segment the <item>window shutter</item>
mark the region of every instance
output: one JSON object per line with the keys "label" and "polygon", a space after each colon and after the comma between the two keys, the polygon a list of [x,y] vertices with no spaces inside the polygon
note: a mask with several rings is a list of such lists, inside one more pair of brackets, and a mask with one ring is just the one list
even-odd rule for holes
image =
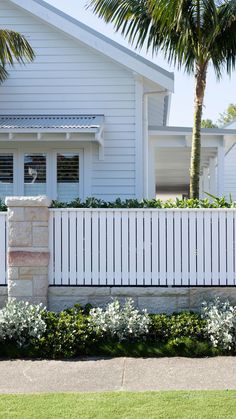
{"label": "window shutter", "polygon": [[13,191],[14,171],[14,163],[13,154],[0,154],[0,198],[3,199],[7,196],[9,196],[13,195]]}

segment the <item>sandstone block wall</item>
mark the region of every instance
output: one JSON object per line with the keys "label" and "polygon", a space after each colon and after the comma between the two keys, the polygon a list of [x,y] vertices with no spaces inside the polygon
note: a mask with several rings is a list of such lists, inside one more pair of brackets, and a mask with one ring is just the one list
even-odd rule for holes
{"label": "sandstone block wall", "polygon": [[8,290],[6,286],[1,286],[0,289],[0,309],[3,308],[7,300],[8,296]]}
{"label": "sandstone block wall", "polygon": [[221,288],[208,287],[204,288],[178,288],[126,287],[49,287],[48,299],[49,309],[55,311],[59,311],[71,307],[77,303],[84,305],[88,303],[97,306],[103,307],[114,298],[118,298],[122,303],[127,298],[132,298],[139,309],[146,309],[151,313],[170,313],[188,310],[199,311],[201,305],[204,300],[211,300],[218,295],[222,300],[229,299],[232,303],[236,304],[236,288],[223,287]]}

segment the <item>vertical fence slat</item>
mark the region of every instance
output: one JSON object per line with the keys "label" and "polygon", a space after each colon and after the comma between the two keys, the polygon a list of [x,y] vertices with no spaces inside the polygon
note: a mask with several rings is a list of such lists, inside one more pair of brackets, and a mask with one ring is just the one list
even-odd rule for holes
{"label": "vertical fence slat", "polygon": [[197,211],[197,285],[199,286],[203,286],[204,284],[204,247],[203,226],[203,213],[200,209],[200,211]]}
{"label": "vertical fence slat", "polygon": [[91,233],[92,240],[92,270],[91,268],[92,274],[92,285],[99,285],[98,263],[99,253],[99,244],[98,217],[98,212],[96,211],[97,212],[92,212],[92,235]]}
{"label": "vertical fence slat", "polygon": [[77,217],[77,263],[77,285],[84,285],[84,234],[84,213],[82,212],[78,212],[76,213]]}
{"label": "vertical fence slat", "polygon": [[91,232],[91,212],[85,212],[84,215],[84,224],[85,222],[84,229],[84,242],[85,262],[84,268],[85,270],[85,285],[91,285],[92,283],[92,276],[91,267],[92,263],[91,256],[92,247]]}
{"label": "vertical fence slat", "polygon": [[212,211],[211,217],[212,217],[212,268],[212,285],[215,286],[219,285],[219,279],[220,281],[219,272],[219,244],[218,223],[218,215],[219,215],[218,211]]}
{"label": "vertical fence slat", "polygon": [[113,225],[113,212],[107,212],[107,285],[114,285],[114,264],[113,266],[114,260],[114,244]]}
{"label": "vertical fence slat", "polygon": [[62,258],[61,260],[62,252],[62,238],[61,234],[62,234],[61,230],[62,216],[61,211],[59,212],[55,212],[55,285],[61,285],[62,283]]}
{"label": "vertical fence slat", "polygon": [[144,244],[143,231],[143,227],[144,213],[142,212],[137,212],[137,285],[142,286],[140,285],[144,285]]}
{"label": "vertical fence slat", "polygon": [[114,240],[115,250],[114,254],[115,262],[114,260],[115,272],[115,284],[117,285],[121,285],[121,215],[120,211],[116,211],[114,214],[115,216],[114,220],[115,224],[115,230],[114,228],[115,234]]}
{"label": "vertical fence slat", "polygon": [[62,212],[62,262],[62,281],[63,285],[69,285],[69,221],[69,212],[63,211]]}
{"label": "vertical fence slat", "polygon": [[181,255],[182,253],[182,286],[188,286],[189,282],[189,231],[188,216],[188,212],[184,211],[182,213],[182,223],[181,234],[182,250]]}
{"label": "vertical fence slat", "polygon": [[190,268],[189,277],[190,282],[189,285],[191,286],[195,286],[197,281],[196,278],[196,260],[197,256],[196,237],[196,216],[195,212],[191,212],[189,215],[189,253],[190,251],[189,258],[189,264]]}
{"label": "vertical fence slat", "polygon": [[106,213],[101,211],[100,216],[100,283],[101,287],[106,285],[107,277],[106,273],[107,271],[107,241],[106,220]]}
{"label": "vertical fence slat", "polygon": [[220,258],[220,285],[227,285],[226,274],[226,251],[227,247],[226,238],[226,212],[221,210],[219,213],[219,238]]}
{"label": "vertical fence slat", "polygon": [[152,266],[151,270],[152,274],[152,285],[156,287],[159,283],[158,260],[158,252],[159,244],[158,240],[159,236],[158,231],[158,213],[154,211],[152,211]]}
{"label": "vertical fence slat", "polygon": [[7,272],[6,265],[6,215],[4,214],[0,214],[0,262],[0,285],[5,285],[6,283],[6,270]]}
{"label": "vertical fence slat", "polygon": [[234,253],[233,258],[234,256],[234,262],[233,260],[234,266],[234,284],[236,287],[236,210],[233,215],[233,244],[234,250],[233,248]]}
{"label": "vertical fence slat", "polygon": [[128,228],[128,211],[124,211],[123,213],[122,211],[122,285],[126,286],[127,285],[129,284],[129,246],[128,239],[129,235]]}
{"label": "vertical fence slat", "polygon": [[[54,285],[55,281],[55,262],[54,258],[55,252],[54,231],[54,213],[51,212],[49,215],[49,249],[50,253],[49,268],[49,283],[50,285]],[[1,248],[1,243],[0,246]],[[1,230],[1,226],[0,228]],[[1,258],[1,254],[0,256]],[[1,282],[1,278],[0,280]]]}
{"label": "vertical fence slat", "polygon": [[167,285],[169,286],[173,285],[174,272],[173,271],[174,252],[173,233],[173,214],[172,210],[170,213],[168,210],[167,215],[167,234],[166,232],[167,240]]}
{"label": "vertical fence slat", "polygon": [[136,216],[134,211],[129,212],[129,275],[129,283],[132,287],[132,285],[136,285],[136,234]]}
{"label": "vertical fence slat", "polygon": [[[151,249],[151,214],[152,213],[148,212],[145,214],[144,221],[144,227],[145,231],[144,238],[144,251],[145,257],[144,261],[145,265],[145,285],[151,285],[151,254],[152,256]],[[139,245],[137,242],[137,246]]]}
{"label": "vertical fence slat", "polygon": [[177,286],[181,286],[182,279],[181,272],[181,213],[177,211],[174,215],[174,285]]}
{"label": "vertical fence slat", "polygon": [[75,212],[71,212],[69,218],[69,226],[70,232],[69,239],[70,237],[69,244],[69,256],[70,272],[69,281],[70,285],[76,285],[76,214]]}
{"label": "vertical fence slat", "polygon": [[204,260],[205,280],[205,285],[209,286],[211,285],[212,275],[212,266],[211,253],[212,247],[211,226],[211,213],[207,210],[204,214]]}
{"label": "vertical fence slat", "polygon": [[227,216],[227,238],[226,242],[227,248],[227,285],[233,286],[234,284],[234,247],[233,226],[233,212],[231,211],[226,214]]}
{"label": "vertical fence slat", "polygon": [[160,239],[160,285],[162,286],[166,286],[167,282],[166,270],[166,213],[161,211],[159,215],[159,219]]}

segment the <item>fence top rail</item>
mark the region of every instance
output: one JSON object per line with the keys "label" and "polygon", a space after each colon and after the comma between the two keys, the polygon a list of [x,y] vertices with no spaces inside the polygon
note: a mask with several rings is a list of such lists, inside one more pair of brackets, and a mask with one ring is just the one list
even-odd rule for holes
{"label": "fence top rail", "polygon": [[236,208],[160,208],[106,208],[49,208],[50,212],[201,212],[213,212],[211,211],[216,212],[216,211],[221,212],[236,212]]}
{"label": "fence top rail", "polygon": [[7,211],[0,211],[0,216],[7,216]]}

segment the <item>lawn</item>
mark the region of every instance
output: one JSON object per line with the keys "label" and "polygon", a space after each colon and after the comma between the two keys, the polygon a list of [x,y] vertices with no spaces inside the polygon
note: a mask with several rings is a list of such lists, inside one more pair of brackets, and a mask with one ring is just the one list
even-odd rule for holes
{"label": "lawn", "polygon": [[217,419],[230,418],[235,419],[236,415],[236,391],[217,391],[179,392],[150,392],[138,393],[116,392],[117,393],[57,394],[23,395],[0,395],[0,418],[18,418],[25,419],[32,418],[39,419],[58,418],[62,419],[66,418],[101,419],[152,419],[156,418],[173,419],[190,419]]}

